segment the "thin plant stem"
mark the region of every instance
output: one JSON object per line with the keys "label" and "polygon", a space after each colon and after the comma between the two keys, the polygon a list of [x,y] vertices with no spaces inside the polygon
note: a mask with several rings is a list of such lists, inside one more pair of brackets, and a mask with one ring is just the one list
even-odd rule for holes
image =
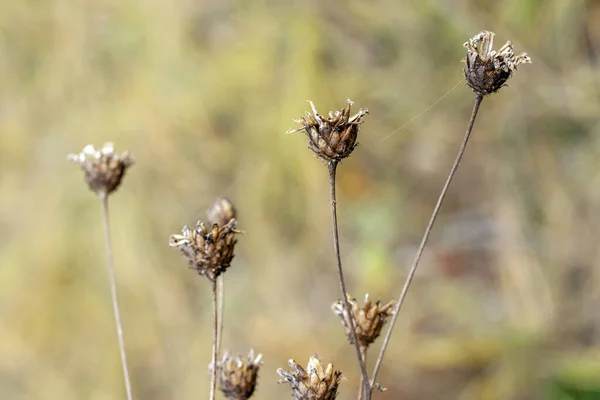
{"label": "thin plant stem", "polygon": [[218,304],[218,326],[217,345],[217,349],[220,350],[222,341],[223,329],[224,300],[224,279],[222,274],[217,278]]}
{"label": "thin plant stem", "polygon": [[217,279],[211,279],[212,293],[212,312],[213,316],[212,343],[212,350],[211,373],[211,381],[210,396],[210,400],[215,400],[217,374],[217,368],[216,363],[218,348],[217,340],[218,332],[218,319],[217,296]]}
{"label": "thin plant stem", "polygon": [[357,354],[358,359],[365,388],[365,400],[370,400],[371,390],[370,390],[368,374],[366,368],[365,362],[362,356],[355,330],[355,324],[348,298],[344,277],[340,252],[336,205],[336,177],[337,161],[331,161],[328,163],[329,171],[330,195],[334,246],[337,262],[339,282],[344,302],[345,309],[349,317],[350,330]]}
{"label": "thin plant stem", "polygon": [[122,325],[121,321],[118,301],[112,248],[111,239],[109,219],[108,196],[105,192],[99,195],[102,205],[104,230],[105,232],[106,252],[108,261],[108,269],[111,294],[115,323],[117,331],[121,362],[123,371],[125,387],[128,400],[132,400],[133,399],[129,373],[126,356]]}
{"label": "thin plant stem", "polygon": [[480,106],[483,99],[482,95],[476,94],[473,110],[461,145],[453,165],[446,181],[443,187],[424,234],[401,293],[395,305],[394,312],[383,343],[374,368],[371,379],[370,387],[372,391],[375,386],[376,378],[380,368],[394,327],[408,290],[411,284],[433,227],[451,182],[458,168],[464,154]]}
{"label": "thin plant stem", "polygon": [[[362,375],[360,377],[360,381],[358,393],[358,400],[362,400],[363,396],[364,388],[364,379]],[[360,346],[361,354],[362,358],[366,365],[367,359],[367,348],[364,346]]]}

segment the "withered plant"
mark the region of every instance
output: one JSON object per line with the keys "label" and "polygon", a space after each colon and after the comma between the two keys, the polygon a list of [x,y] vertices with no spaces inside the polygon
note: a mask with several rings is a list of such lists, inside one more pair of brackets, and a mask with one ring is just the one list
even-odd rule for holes
{"label": "withered plant", "polygon": [[114,152],[113,143],[106,143],[101,149],[97,149],[92,145],[85,146],[81,153],[68,155],[68,159],[78,164],[84,172],[84,178],[90,189],[95,193],[101,201],[105,239],[111,297],[118,340],[125,387],[128,400],[132,400],[132,391],[127,361],[117,293],[117,289],[111,240],[109,219],[108,196],[118,189],[127,170],[134,162],[129,152],[119,154]]}
{"label": "withered plant", "polygon": [[[347,106],[339,111],[329,112],[329,118],[325,118],[319,114],[313,102],[309,101],[312,113],[306,112],[306,116],[294,121],[301,127],[288,130],[287,133],[292,133],[304,130],[308,140],[309,147],[315,154],[319,158],[327,164],[329,172],[330,198],[333,234],[333,241],[337,264],[337,268],[340,288],[344,305],[347,310],[351,309],[345,282],[340,252],[337,215],[336,182],[336,171],[339,162],[350,155],[356,146],[358,133],[364,117],[369,111],[363,109],[351,116],[351,109],[352,101],[347,100]],[[355,331],[355,322],[350,312],[348,322],[356,351],[365,388],[366,399],[370,399],[369,381],[365,363]]]}
{"label": "withered plant", "polygon": [[466,53],[464,72],[466,83],[473,90],[475,97],[474,105],[468,125],[457,155],[446,180],[425,230],[424,234],[394,309],[392,317],[371,377],[371,391],[374,387],[377,375],[381,366],[394,327],[406,295],[417,269],[431,232],[453,178],[462,159],[473,128],[474,123],[484,96],[498,92],[506,83],[520,64],[532,63],[530,57],[525,53],[515,55],[511,40],[509,41],[497,51],[492,49],[493,45],[494,32],[482,31],[465,43]]}
{"label": "withered plant", "polygon": [[205,276],[210,282],[212,293],[212,313],[213,317],[212,332],[212,360],[209,368],[211,372],[210,400],[214,400],[215,396],[218,369],[217,362],[217,357],[220,345],[219,312],[217,289],[218,278],[229,268],[234,257],[234,251],[237,241],[235,236],[242,232],[236,229],[235,208],[228,200],[222,199],[215,204],[208,214],[212,226],[208,227],[200,220],[193,230],[184,225],[181,234],[174,234],[170,236],[169,246],[178,248],[187,260],[190,268],[194,270],[200,275]]}

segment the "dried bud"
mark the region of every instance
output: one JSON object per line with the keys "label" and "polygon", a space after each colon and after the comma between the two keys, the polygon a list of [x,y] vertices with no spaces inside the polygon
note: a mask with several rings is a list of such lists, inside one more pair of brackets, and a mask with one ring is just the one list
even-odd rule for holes
{"label": "dried bud", "polygon": [[[361,309],[355,299],[348,295],[348,300],[350,304],[352,316],[353,316],[356,336],[360,346],[367,348],[380,335],[381,331],[387,320],[393,313],[393,308],[394,302],[392,301],[382,306],[378,300],[375,304],[372,304],[368,294],[366,294],[363,307]],[[341,318],[341,321],[345,329],[348,340],[353,344],[352,334],[350,327],[349,315],[345,310],[345,303],[340,300],[332,304],[332,309],[335,314]]]}
{"label": "dried bud", "polygon": [[293,360],[289,360],[288,364],[293,370],[293,372],[288,372],[280,368],[277,371],[282,378],[278,383],[286,382],[290,383],[294,396],[296,400],[332,400],[336,399],[338,386],[343,373],[339,370],[335,370],[331,362],[324,367],[321,363],[316,353],[309,360],[306,370],[305,370]]}
{"label": "dried bud", "polygon": [[261,359],[263,355],[254,356],[254,351],[250,350],[247,361],[238,356],[234,358],[226,351],[221,362],[217,363],[219,374],[220,389],[227,399],[236,400],[245,400],[250,398],[255,390],[259,368],[262,363]]}
{"label": "dried bud", "polygon": [[229,199],[225,198],[219,198],[207,212],[209,222],[212,224],[218,224],[219,226],[223,226],[227,224],[232,218],[236,218],[237,213],[236,209],[233,204]]}
{"label": "dried bud", "polygon": [[487,31],[482,31],[463,45],[467,50],[464,72],[467,84],[472,88],[474,92],[482,96],[496,92],[503,86],[520,64],[531,63],[530,57],[525,53],[519,55],[515,55],[511,41],[509,41],[502,47],[498,51],[492,50],[494,33]]}
{"label": "dried bud", "polygon": [[231,219],[226,225],[221,227],[217,224],[213,224],[210,231],[203,222],[199,221],[195,229],[191,230],[186,226],[183,227],[181,235],[171,235],[169,243],[170,247],[178,247],[188,260],[191,268],[195,269],[200,275],[206,275],[212,282],[229,267],[234,255],[234,249],[236,242],[235,235],[242,232],[236,229],[236,219]]}
{"label": "dried bud", "polygon": [[302,126],[300,128],[290,129],[285,133],[293,133],[304,129],[308,138],[309,148],[320,158],[327,162],[334,161],[339,161],[349,156],[357,144],[357,136],[364,117],[368,112],[368,110],[361,110],[353,116],[350,116],[352,101],[347,100],[348,104],[347,107],[339,111],[329,112],[329,119],[324,119],[317,111],[313,103],[309,101],[313,114],[307,112],[305,117],[294,121]]}
{"label": "dried bud", "polygon": [[106,143],[101,149],[97,149],[92,145],[86,145],[80,154],[69,154],[68,159],[75,162],[80,165],[85,175],[85,179],[90,189],[99,195],[104,196],[110,194],[118,188],[126,171],[134,162],[129,152],[125,152],[120,155],[114,152],[113,143]]}

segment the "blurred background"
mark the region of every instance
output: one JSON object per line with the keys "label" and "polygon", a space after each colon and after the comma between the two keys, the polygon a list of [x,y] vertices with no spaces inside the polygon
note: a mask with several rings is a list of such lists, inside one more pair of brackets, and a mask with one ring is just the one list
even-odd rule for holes
{"label": "blurred background", "polygon": [[[484,100],[465,159],[451,188],[399,320],[378,381],[389,390],[373,399],[600,399],[600,69],[600,1],[553,0],[461,1],[268,1],[147,0],[143,2],[101,1],[1,1],[0,7],[0,399],[120,399],[125,397],[109,292],[100,203],[83,181],[83,174],[65,155],[113,140],[117,151],[130,150],[137,161],[110,202],[113,239],[122,317],[136,399],[207,399],[211,345],[210,285],[190,270],[178,251],[168,247],[168,236],[201,219],[215,200],[225,195],[237,205],[241,230],[234,263],[225,275],[225,322],[223,346],[235,353],[262,352],[264,360],[255,399],[291,399],[288,385],[277,385],[276,369],[293,357],[304,366],[313,352],[345,372],[338,399],[355,399],[360,369],[330,304],[340,297],[331,236],[327,168],[309,152],[304,134],[284,135],[313,99],[321,112],[344,108],[347,97],[370,111],[359,135],[360,146],[338,168],[338,196],[342,254],[350,292],[362,301],[365,292],[386,302],[397,296],[465,130],[475,96],[462,80],[463,43],[484,28],[496,32],[496,49],[510,38],[517,52],[527,51],[534,63],[521,66],[506,88]],[[370,351],[370,372],[381,338]]]}

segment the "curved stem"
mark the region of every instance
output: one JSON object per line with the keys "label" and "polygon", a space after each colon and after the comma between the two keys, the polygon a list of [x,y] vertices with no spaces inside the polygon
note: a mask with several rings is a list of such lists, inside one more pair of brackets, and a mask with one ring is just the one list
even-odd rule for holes
{"label": "curved stem", "polygon": [[114,316],[118,339],[120,355],[124,378],[125,387],[128,400],[133,400],[129,373],[126,356],[122,325],[120,315],[118,302],[116,281],[114,269],[114,265],[111,241],[109,218],[108,201],[108,195],[102,192],[99,196],[102,204],[103,220],[105,236],[107,258],[108,260],[108,269],[112,303]]}
{"label": "curved stem", "polygon": [[330,194],[334,247],[336,255],[339,281],[343,299],[344,299],[344,306],[346,311],[349,316],[350,330],[356,351],[365,388],[365,400],[370,400],[371,391],[369,385],[369,380],[364,359],[363,359],[355,330],[355,324],[354,319],[349,302],[343,272],[340,251],[337,219],[336,194],[335,183],[336,185],[336,175],[337,161],[332,161],[328,162],[329,172]]}
{"label": "curved stem", "polygon": [[394,313],[389,326],[372,374],[370,386],[372,391],[376,382],[376,378],[382,363],[385,352],[389,343],[390,338],[401,308],[420,261],[422,255],[439,212],[451,182],[458,168],[464,154],[480,106],[484,96],[476,94],[475,101],[471,117],[469,121],[468,126],[456,158],[441,192],[428,224],[414,260],[413,262],[401,293],[394,308]]}
{"label": "curved stem", "polygon": [[217,341],[218,331],[218,325],[217,292],[217,278],[211,279],[212,291],[212,312],[213,316],[212,349],[211,374],[210,400],[215,400],[217,374],[217,368],[216,363],[218,347]]}

